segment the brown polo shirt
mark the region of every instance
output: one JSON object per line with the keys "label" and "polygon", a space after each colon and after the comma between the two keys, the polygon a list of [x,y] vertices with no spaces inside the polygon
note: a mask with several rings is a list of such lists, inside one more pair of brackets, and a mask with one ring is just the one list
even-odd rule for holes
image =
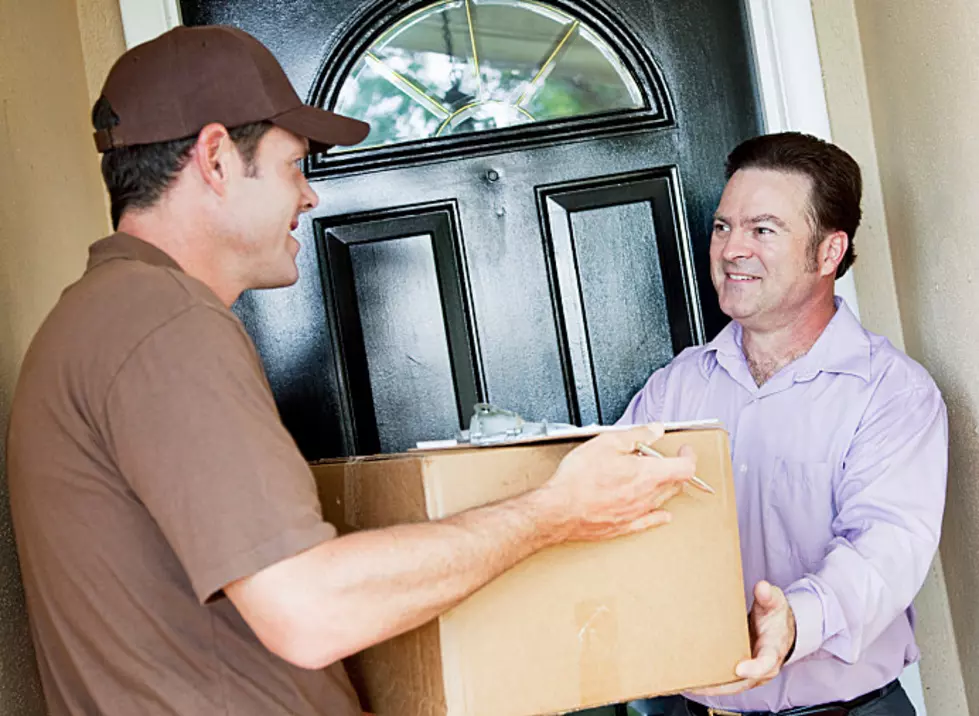
{"label": "brown polo shirt", "polygon": [[50,714],[142,716],[183,714],[360,716],[356,698],[340,664],[321,671],[302,671],[266,651],[223,594],[222,587],[335,536],[335,529],[323,521],[311,473],[279,417],[257,353],[239,321],[204,284],[184,274],[170,256],[130,235],[116,234],[92,245],[87,273],[64,293],[36,336],[25,359],[12,408],[7,455],[13,517],[37,655]]}

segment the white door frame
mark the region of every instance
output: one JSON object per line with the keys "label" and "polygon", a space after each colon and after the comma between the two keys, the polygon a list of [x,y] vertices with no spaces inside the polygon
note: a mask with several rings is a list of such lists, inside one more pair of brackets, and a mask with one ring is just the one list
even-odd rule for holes
{"label": "white door frame", "polygon": [[119,0],[124,36],[127,48],[131,48],[156,37],[170,29],[182,23],[179,0]]}

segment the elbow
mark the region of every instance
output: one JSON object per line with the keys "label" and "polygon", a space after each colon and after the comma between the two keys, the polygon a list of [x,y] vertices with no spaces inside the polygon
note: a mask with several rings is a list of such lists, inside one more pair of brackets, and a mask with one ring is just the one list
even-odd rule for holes
{"label": "elbow", "polygon": [[370,623],[361,617],[360,605],[341,591],[322,584],[310,585],[308,579],[282,579],[281,573],[268,571],[227,586],[224,591],[255,636],[268,651],[287,662],[302,669],[317,670],[327,667],[372,644]]}
{"label": "elbow", "polygon": [[338,662],[362,649],[363,645],[347,630],[312,624],[310,620],[291,618],[279,622],[274,628],[256,634],[269,651],[285,661],[299,668],[309,670],[320,670]]}
{"label": "elbow", "polygon": [[335,630],[310,628],[309,624],[296,624],[288,625],[272,634],[259,637],[267,649],[280,658],[298,668],[309,670],[320,670],[340,661],[359,650]]}
{"label": "elbow", "polygon": [[338,650],[318,648],[314,645],[293,644],[278,650],[272,649],[273,653],[292,665],[304,670],[321,670],[343,659],[347,655]]}

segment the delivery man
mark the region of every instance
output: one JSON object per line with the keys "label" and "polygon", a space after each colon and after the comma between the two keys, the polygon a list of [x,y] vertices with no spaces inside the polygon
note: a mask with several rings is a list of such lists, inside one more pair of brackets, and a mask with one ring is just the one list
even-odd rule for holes
{"label": "delivery man", "polygon": [[318,203],[299,166],[311,148],[358,144],[369,131],[365,123],[303,105],[270,52],[248,34],[226,27],[179,28],[127,52],[112,68],[92,115],[116,233],[92,245],[86,274],[68,288],[37,334],[26,357],[13,403],[7,455],[12,509],[31,623],[49,713],[130,716],[225,714],[360,716],[358,702],[339,660],[428,621],[539,549],[570,540],[605,540],[667,522],[662,506],[695,471],[692,455],[653,461],[632,454],[636,440],[656,440],[662,431],[646,427],[594,439],[570,453],[547,484],[522,496],[433,523],[406,525],[341,537],[323,520],[309,468],[280,421],[255,348],[229,307],[244,290],[289,285],[297,280],[295,231],[301,214]]}

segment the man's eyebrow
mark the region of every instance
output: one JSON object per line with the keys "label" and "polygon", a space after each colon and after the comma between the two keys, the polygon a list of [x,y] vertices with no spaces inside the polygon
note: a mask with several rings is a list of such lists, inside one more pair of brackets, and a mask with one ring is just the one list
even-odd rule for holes
{"label": "man's eyebrow", "polygon": [[730,220],[726,217],[716,212],[713,217],[713,221],[724,223],[730,225]]}
{"label": "man's eyebrow", "polygon": [[773,223],[780,228],[787,231],[788,227],[785,222],[778,217],[772,214],[763,214],[749,218],[746,222],[748,224],[756,224],[770,222],[768,223]]}

